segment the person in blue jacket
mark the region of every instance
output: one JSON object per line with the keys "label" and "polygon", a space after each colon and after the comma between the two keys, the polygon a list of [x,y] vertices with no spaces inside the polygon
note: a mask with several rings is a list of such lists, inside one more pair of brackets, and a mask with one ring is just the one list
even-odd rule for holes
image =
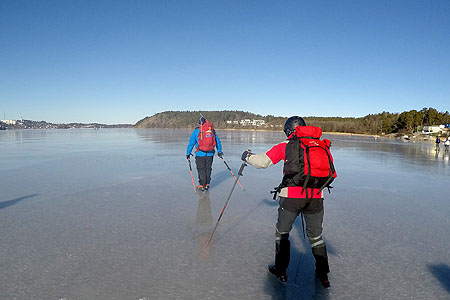
{"label": "person in blue jacket", "polygon": [[199,141],[200,127],[206,122],[210,122],[201,115],[199,122],[195,129],[191,135],[189,141],[186,151],[186,158],[190,160],[191,153],[195,145],[196,151],[195,159],[198,176],[199,185],[197,187],[198,189],[203,191],[209,189],[211,176],[213,159],[215,151],[214,152],[214,147],[217,148],[218,155],[221,159],[223,156],[222,148],[220,140],[215,130],[211,128],[212,136],[215,142],[215,144],[210,151],[203,151],[199,149]]}

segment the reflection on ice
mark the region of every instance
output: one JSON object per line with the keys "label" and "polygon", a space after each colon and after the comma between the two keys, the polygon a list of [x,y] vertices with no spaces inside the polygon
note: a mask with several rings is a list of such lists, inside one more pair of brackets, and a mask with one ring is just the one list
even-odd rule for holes
{"label": "reflection on ice", "polygon": [[211,245],[208,243],[212,233],[211,227],[212,225],[212,216],[210,200],[209,195],[209,191],[205,191],[203,192],[198,192],[198,204],[196,218],[196,223],[201,226],[200,231],[198,235],[198,254],[201,259],[211,259]]}

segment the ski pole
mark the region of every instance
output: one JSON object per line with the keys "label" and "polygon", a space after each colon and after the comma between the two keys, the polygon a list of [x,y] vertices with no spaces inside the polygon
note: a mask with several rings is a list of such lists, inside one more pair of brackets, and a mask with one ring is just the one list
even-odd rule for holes
{"label": "ski pole", "polygon": [[191,176],[194,189],[195,194],[196,193],[196,189],[193,176],[191,164],[190,159],[188,159],[188,162]]}
{"label": "ski pole", "polygon": [[239,177],[242,176],[242,172],[245,166],[247,165],[246,162],[243,162],[238,173],[238,177],[236,178],[234,182],[231,190],[228,196],[225,204],[218,219],[213,231],[209,240],[207,244],[207,246],[209,245],[218,226],[221,218],[229,201],[231,197],[231,195],[235,187]]}
{"label": "ski pole", "polygon": [[243,191],[245,190],[234,174],[231,169],[223,158],[221,156],[222,161],[223,161],[227,168],[235,179],[240,186]]}

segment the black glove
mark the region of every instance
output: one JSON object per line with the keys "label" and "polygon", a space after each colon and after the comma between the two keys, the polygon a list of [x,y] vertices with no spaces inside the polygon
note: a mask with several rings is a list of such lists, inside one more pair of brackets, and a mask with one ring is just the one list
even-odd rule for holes
{"label": "black glove", "polygon": [[186,157],[189,161],[190,159],[190,154],[186,155]]}
{"label": "black glove", "polygon": [[247,159],[247,158],[250,153],[249,151],[244,151],[242,154],[242,158],[241,156],[242,161],[245,161],[246,163]]}
{"label": "black glove", "polygon": [[223,152],[219,152],[218,155],[220,158],[223,158]]}

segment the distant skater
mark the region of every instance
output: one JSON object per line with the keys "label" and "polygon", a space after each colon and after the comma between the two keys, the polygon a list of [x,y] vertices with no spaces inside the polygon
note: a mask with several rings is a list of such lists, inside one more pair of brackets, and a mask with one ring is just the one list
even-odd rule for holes
{"label": "distant skater", "polygon": [[445,152],[448,152],[449,151],[450,143],[450,137],[447,137],[446,141],[444,142]]}
{"label": "distant skater", "polygon": [[440,140],[439,136],[437,136],[435,142],[435,146],[436,144],[435,148],[436,152],[439,152],[440,150]]}
{"label": "distant skater", "polygon": [[196,147],[195,158],[196,166],[198,174],[198,184],[197,189],[203,191],[209,189],[211,177],[213,159],[215,152],[214,148],[217,148],[219,158],[223,158],[222,146],[219,138],[213,127],[212,123],[201,115],[197,126],[190,136],[189,142],[186,151],[186,157],[189,161],[194,146]]}
{"label": "distant skater", "polygon": [[306,226],[306,234],[309,240],[315,260],[315,274],[324,288],[330,288],[330,283],[328,279],[329,268],[326,245],[322,237],[324,209],[323,202],[323,189],[329,186],[336,176],[333,161],[329,150],[331,143],[328,139],[320,140],[322,131],[319,127],[307,126],[302,117],[294,116],[285,121],[284,130],[287,140],[276,145],[264,153],[256,154],[245,151],[242,155],[242,160],[247,162],[257,168],[266,168],[284,160],[283,179],[276,191],[279,197],[278,220],[276,224],[275,241],[275,264],[268,267],[269,272],[274,275],[282,282],[287,282],[287,270],[290,260],[290,247],[289,234],[297,216],[303,215]]}

